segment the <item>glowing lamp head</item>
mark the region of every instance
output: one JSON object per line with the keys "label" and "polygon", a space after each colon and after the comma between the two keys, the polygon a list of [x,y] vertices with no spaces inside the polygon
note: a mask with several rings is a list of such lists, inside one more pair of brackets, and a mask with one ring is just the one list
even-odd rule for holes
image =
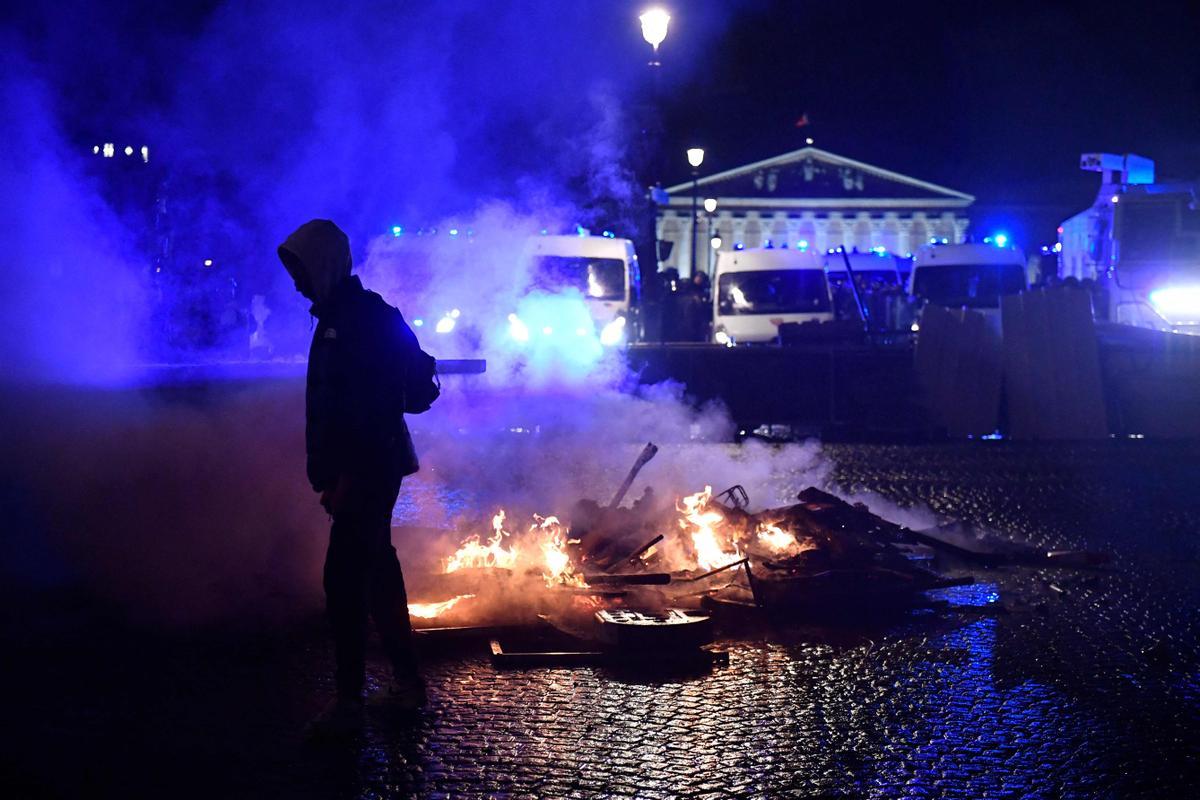
{"label": "glowing lamp head", "polygon": [[643,38],[657,52],[658,48],[666,37],[671,16],[663,9],[659,7],[655,7],[648,10],[639,16]]}
{"label": "glowing lamp head", "polygon": [[690,165],[694,168],[700,167],[703,162],[704,156],[704,150],[701,148],[691,148],[687,150],[687,159]]}
{"label": "glowing lamp head", "polygon": [[132,156],[134,152],[134,148],[131,146],[127,146],[123,149],[126,156]]}
{"label": "glowing lamp head", "polygon": [[435,327],[435,331],[439,334],[448,334],[454,330],[457,321],[455,317],[447,315],[439,319]]}
{"label": "glowing lamp head", "polygon": [[703,206],[705,211],[710,214],[716,211],[718,204],[717,200],[714,198],[706,198],[703,202]]}
{"label": "glowing lamp head", "polygon": [[710,241],[710,245],[713,250],[719,250],[723,243],[721,237],[717,236],[713,236]]}

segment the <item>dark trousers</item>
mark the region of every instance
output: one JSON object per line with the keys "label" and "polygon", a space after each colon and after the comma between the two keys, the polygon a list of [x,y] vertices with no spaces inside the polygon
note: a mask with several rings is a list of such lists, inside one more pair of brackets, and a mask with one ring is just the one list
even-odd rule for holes
{"label": "dark trousers", "polygon": [[391,516],[399,486],[357,490],[349,500],[347,509],[334,515],[324,573],[328,617],[332,627],[336,660],[336,683],[339,696],[360,697],[365,681],[365,657],[369,615],[373,620],[396,677],[402,680],[417,675],[416,661],[412,650],[411,631],[404,581],[396,552],[391,543]]}

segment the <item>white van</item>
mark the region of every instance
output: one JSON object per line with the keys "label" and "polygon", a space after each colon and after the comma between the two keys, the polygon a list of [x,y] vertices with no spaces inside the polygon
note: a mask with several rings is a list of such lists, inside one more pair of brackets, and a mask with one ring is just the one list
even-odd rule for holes
{"label": "white van", "polygon": [[824,256],[823,261],[830,284],[835,290],[845,284],[848,278],[845,261],[848,256],[860,290],[866,290],[876,285],[891,286],[901,286],[901,277],[896,258],[891,254],[885,251],[852,252],[848,254],[831,250]]}
{"label": "white van", "polygon": [[714,342],[729,345],[742,343],[774,341],[777,337],[779,325],[786,322],[830,321],[834,318],[829,287],[821,257],[812,251],[782,248],[756,248],[719,252],[713,288]]}
{"label": "white van", "polygon": [[1000,296],[1019,293],[1027,288],[1025,255],[1018,247],[980,243],[930,244],[921,247],[915,255],[909,282],[909,292],[919,304],[932,303],[951,308],[965,307],[980,311],[986,316],[999,316]]}
{"label": "white van", "polygon": [[[582,294],[594,327],[594,333],[604,346],[615,346],[636,338],[636,320],[632,316],[640,301],[641,282],[638,262],[633,244],[629,239],[587,235],[543,235],[530,237],[526,252],[530,260],[530,290],[553,295],[572,290]],[[518,331],[531,331],[531,335],[551,335],[542,332],[555,329],[552,325],[522,325],[513,327]],[[569,331],[576,332],[579,326],[572,324]]]}

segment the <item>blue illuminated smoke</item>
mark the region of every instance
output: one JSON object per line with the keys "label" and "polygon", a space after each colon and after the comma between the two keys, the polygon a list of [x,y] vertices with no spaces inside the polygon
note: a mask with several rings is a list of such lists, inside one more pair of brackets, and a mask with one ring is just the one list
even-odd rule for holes
{"label": "blue illuminated smoke", "polygon": [[[306,310],[274,256],[274,248],[300,221],[331,217],[347,232],[362,264],[378,231],[401,238],[420,225],[459,230],[458,241],[470,240],[480,209],[498,201],[529,222],[530,232],[574,221],[631,235],[643,223],[632,152],[642,127],[636,113],[648,90],[644,49],[632,8],[595,0],[501,4],[453,0],[430,4],[228,3],[147,16],[144,3],[105,6],[69,0],[55,5],[29,4],[13,12],[14,26],[0,33],[0,91],[7,119],[2,171],[9,207],[1,245],[12,264],[4,310],[17,333],[0,346],[4,366],[67,380],[106,380],[130,362],[149,359],[248,358],[251,298],[261,294],[271,314],[262,324],[274,358],[302,354],[310,330]],[[672,42],[672,66],[663,89],[687,77],[733,12],[714,2],[690,10],[688,36]],[[148,168],[161,169],[168,188],[161,209],[141,197],[117,202],[125,176],[114,169],[129,145],[149,147]],[[147,217],[170,229],[169,248],[148,229]],[[119,157],[104,159],[102,145],[112,142]],[[204,278],[197,271],[205,258],[214,261]],[[479,269],[502,268],[482,258]]]}

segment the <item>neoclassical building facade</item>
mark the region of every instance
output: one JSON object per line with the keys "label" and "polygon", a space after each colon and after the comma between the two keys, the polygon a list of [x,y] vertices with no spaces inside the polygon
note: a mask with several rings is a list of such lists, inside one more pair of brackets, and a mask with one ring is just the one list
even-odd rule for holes
{"label": "neoclassical building facade", "polygon": [[[698,179],[699,202],[696,269],[709,272],[716,253],[711,241],[718,236],[721,250],[768,245],[812,248],[822,252],[839,245],[864,251],[879,247],[904,255],[933,239],[963,242],[969,223],[965,210],[975,201],[973,196],[808,146],[776,157]],[[658,208],[657,237],[674,245],[661,267],[676,267],[682,276],[691,275],[692,208],[693,182],[668,187],[669,203]],[[707,197],[718,201],[715,213],[706,212],[702,204]]]}

